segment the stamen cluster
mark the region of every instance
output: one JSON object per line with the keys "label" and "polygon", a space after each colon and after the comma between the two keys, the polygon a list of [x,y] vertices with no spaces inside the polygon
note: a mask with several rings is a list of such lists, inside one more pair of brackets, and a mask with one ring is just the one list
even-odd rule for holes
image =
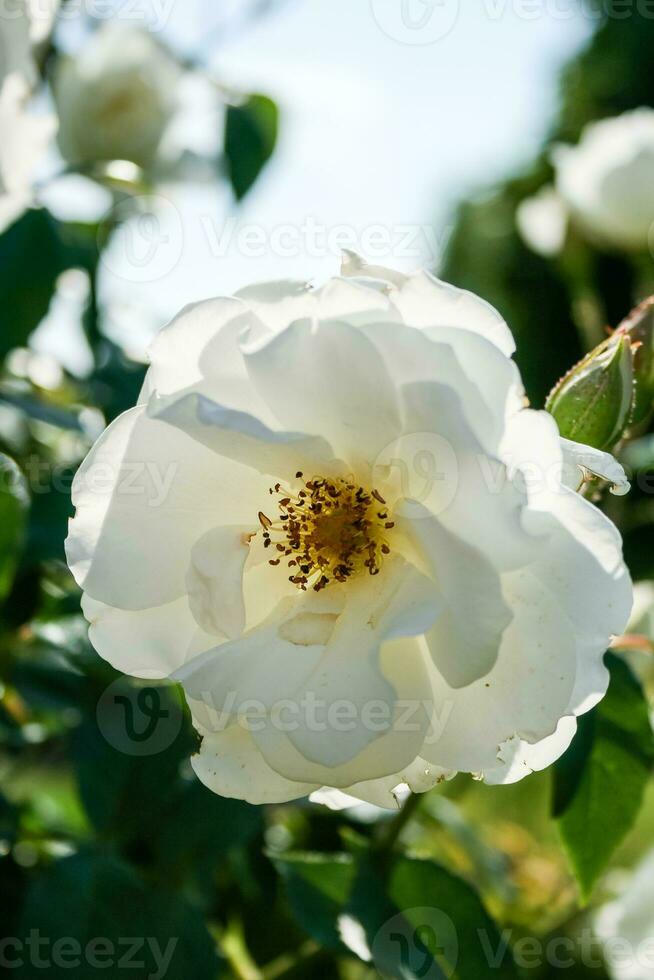
{"label": "stamen cluster", "polygon": [[263,528],[264,547],[273,547],[278,554],[269,560],[269,565],[278,566],[284,558],[293,572],[288,579],[304,591],[309,587],[319,592],[333,581],[342,583],[362,571],[378,575],[383,558],[391,552],[383,532],[394,527],[394,522],[389,519],[386,502],[376,489],[368,490],[355,484],[352,479],[315,477],[305,482],[301,471],[295,477],[302,482],[302,488],[293,493],[278,483],[268,491],[278,497],[279,516],[273,521],[260,511],[259,520]]}

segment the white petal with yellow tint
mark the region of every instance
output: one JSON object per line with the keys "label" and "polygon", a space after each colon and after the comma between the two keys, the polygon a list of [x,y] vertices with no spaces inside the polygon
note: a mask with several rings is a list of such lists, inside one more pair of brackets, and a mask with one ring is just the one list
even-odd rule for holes
{"label": "white petal with yellow tint", "polygon": [[76,474],[72,492],[76,515],[70,523],[66,547],[68,562],[79,585],[92,597],[118,608],[141,609],[163,604],[186,594],[186,577],[191,549],[197,540],[220,520],[226,523],[245,523],[254,519],[267,482],[252,470],[216,455],[174,427],[148,417],[144,407],[137,407],[122,415],[106,429]]}
{"label": "white petal with yellow tint", "polygon": [[192,757],[193,769],[204,785],[214,792],[226,797],[240,799],[253,804],[282,803],[306,796],[318,787],[309,783],[299,783],[284,779],[267,765],[247,731],[237,723],[221,732],[205,736],[198,754]]}
{"label": "white petal with yellow tint", "polygon": [[308,466],[321,472],[331,472],[334,468],[334,454],[326,440],[319,436],[308,436],[301,432],[273,431],[257,418],[244,412],[230,409],[193,390],[183,395],[165,399],[152,397],[148,405],[148,413],[155,418],[177,428],[216,454],[274,477],[289,479],[302,467]]}
{"label": "white petal with yellow tint", "polygon": [[116,669],[137,677],[152,679],[161,679],[169,676],[186,661],[215,645],[217,636],[208,634],[200,629],[191,611],[187,597],[183,596],[163,605],[140,610],[116,609],[84,595],[82,599],[82,610],[89,623],[89,639],[98,653]]}
{"label": "white petal with yellow tint", "polygon": [[440,521],[417,502],[412,502],[411,518],[399,517],[397,521],[398,530],[406,536],[412,552],[418,555],[436,584],[443,603],[443,611],[426,635],[427,645],[437,668],[451,687],[457,688],[471,683],[489,672],[497,659],[503,634],[512,619],[512,613],[502,593],[502,585],[500,573],[480,551],[447,529]]}
{"label": "white petal with yellow tint", "polygon": [[561,438],[564,465],[563,482],[572,489],[579,490],[589,477],[597,477],[609,483],[610,492],[618,496],[626,495],[630,489],[630,485],[623,467],[610,453],[603,452],[586,445]]}
{"label": "white petal with yellow tint", "polygon": [[559,721],[556,731],[551,735],[533,744],[514,738],[508,740],[499,747],[497,768],[488,769],[483,772],[484,781],[491,785],[512,784],[533,773],[547,768],[564,754],[570,745],[577,729],[577,719],[573,716],[565,716]]}
{"label": "white petal with yellow tint", "polygon": [[306,319],[294,322],[269,341],[244,349],[252,382],[283,425],[290,428],[300,426],[302,431],[325,437],[337,455],[356,467],[363,462],[372,463],[378,453],[400,430],[399,408],[394,387],[382,358],[373,345],[356,327],[344,322],[319,322]]}
{"label": "white petal with yellow tint", "polygon": [[245,624],[245,606],[243,594],[243,570],[249,554],[249,536],[252,526],[236,525],[215,528],[203,535],[193,546],[187,577],[188,598],[191,611],[201,629],[210,634],[232,639],[242,634]]}
{"label": "white petal with yellow tint", "polygon": [[567,713],[577,676],[576,640],[569,619],[546,589],[526,570],[505,575],[505,596],[515,616],[505,632],[495,665],[484,677],[467,686],[456,689],[450,687],[436,669],[432,669],[432,685],[436,717],[439,722],[419,754],[442,768],[476,773],[496,766],[499,747],[514,736],[533,743],[554,733],[560,719]]}
{"label": "white petal with yellow tint", "polygon": [[[269,765],[288,778],[318,782],[325,786],[344,788],[358,782],[390,775],[410,764],[417,756],[433,721],[425,654],[416,639],[404,638],[383,643],[379,655],[379,669],[393,693],[392,700],[380,699],[363,674],[345,675],[342,695],[330,701],[320,697],[320,690],[314,691],[315,697],[306,696],[291,731],[280,730],[279,726],[268,725],[253,732],[253,736]],[[302,737],[308,731],[312,737],[311,747],[317,745],[321,734],[326,742],[337,741],[333,749],[321,747],[319,759],[312,759]],[[364,747],[350,759],[342,759],[347,734],[354,734],[353,742]],[[348,680],[352,686],[351,692],[346,687]]]}
{"label": "white petal with yellow tint", "polygon": [[455,327],[480,334],[493,342],[507,357],[515,351],[515,343],[512,335],[501,315],[488,303],[469,291],[463,290],[437,279],[425,271],[406,276],[380,266],[369,265],[353,253],[348,251],[345,256],[342,271],[343,275],[366,277],[389,282],[389,296],[399,310],[406,324],[419,327]]}

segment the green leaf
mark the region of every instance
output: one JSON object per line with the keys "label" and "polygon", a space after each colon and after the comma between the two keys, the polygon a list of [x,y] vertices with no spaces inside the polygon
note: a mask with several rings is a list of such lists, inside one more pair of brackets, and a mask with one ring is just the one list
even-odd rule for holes
{"label": "green leaf", "polygon": [[276,144],[278,128],[278,108],[272,100],[262,95],[251,95],[244,104],[227,107],[224,146],[230,180],[237,200],[241,200],[255,182],[264,166],[271,156]]}
{"label": "green leaf", "polygon": [[86,680],[70,663],[60,651],[45,642],[34,640],[22,645],[20,651],[21,655],[14,662],[9,678],[12,685],[31,708],[46,711],[52,711],[76,708],[81,704],[85,692]]}
{"label": "green leaf", "polygon": [[17,834],[19,819],[18,811],[14,805],[10,803],[2,793],[0,793],[0,842],[6,845],[8,843],[14,844]]}
{"label": "green leaf", "polygon": [[5,598],[11,588],[24,537],[28,504],[28,495],[26,483],[17,465],[7,456],[0,454],[0,600]]}
{"label": "green leaf", "polygon": [[417,976],[438,980],[445,976],[413,928],[404,917],[399,909],[389,898],[386,891],[386,878],[381,868],[376,866],[372,858],[361,853],[358,861],[356,877],[348,905],[345,909],[341,927],[343,940],[352,951],[366,960],[372,959],[375,967],[386,977],[414,980]]}
{"label": "green leaf", "polygon": [[72,750],[82,801],[90,820],[99,832],[127,843],[144,842],[150,852],[153,846],[152,840],[159,828],[161,815],[176,791],[182,765],[193,751],[194,741],[176,689],[135,684],[126,678],[119,678],[111,683],[87,709],[83,722],[72,734]]}
{"label": "green leaf", "polygon": [[57,221],[44,209],[29,210],[0,237],[0,266],[5,272],[0,281],[0,357],[4,357],[11,348],[25,345],[30,335],[47,312],[55,287],[56,279],[66,266]]}
{"label": "green leaf", "polygon": [[67,534],[68,522],[74,512],[71,500],[70,490],[73,474],[72,468],[55,471],[44,465],[42,469],[36,476],[38,487],[36,484],[31,508],[26,551],[31,562],[54,560],[65,562],[64,543]]}
{"label": "green leaf", "polygon": [[501,933],[485,909],[477,893],[463,880],[434,862],[398,857],[387,873],[375,865],[371,859],[361,859],[358,873],[342,923],[343,936],[353,950],[368,948],[375,966],[384,976],[405,980],[474,980],[491,974],[499,980],[515,980],[517,973],[507,936]]}
{"label": "green leaf", "polygon": [[[22,943],[23,968],[16,971],[17,980],[31,980],[39,970],[33,956],[40,955],[41,970],[54,980],[89,980],[95,976],[110,980],[121,980],[130,973],[136,977],[165,976],[167,980],[216,980],[220,966],[213,942],[204,924],[202,915],[180,897],[159,886],[150,886],[126,863],[113,855],[88,850],[58,861],[39,876],[28,894],[18,938]],[[42,940],[39,947],[25,941],[36,935]]]}
{"label": "green leaf", "polygon": [[234,848],[246,846],[263,831],[263,809],[238,800],[225,798],[210,791],[192,773],[188,779],[179,779],[177,784],[168,788],[168,800],[159,814],[152,844],[159,867],[171,869],[172,874],[193,873],[209,878],[226,854]]}
{"label": "green leaf", "polygon": [[507,939],[500,931],[485,909],[478,895],[465,881],[434,862],[402,858],[395,864],[389,880],[388,894],[435,960],[442,965],[446,976],[466,980],[473,980],[491,974],[501,980],[517,977],[517,973]]}
{"label": "green leaf", "polygon": [[343,949],[337,926],[338,917],[347,903],[356,872],[356,867],[351,856],[344,854],[291,853],[272,859],[284,880],[289,903],[297,923],[314,939],[326,948]]}
{"label": "green leaf", "polygon": [[571,748],[554,767],[553,813],[557,819],[562,840],[580,888],[582,899],[586,902],[614,852],[636,820],[654,761],[654,741],[648,715],[648,708],[641,687],[627,665],[615,655],[609,655],[606,660],[612,674],[608,694],[593,711],[580,719],[578,733]]}

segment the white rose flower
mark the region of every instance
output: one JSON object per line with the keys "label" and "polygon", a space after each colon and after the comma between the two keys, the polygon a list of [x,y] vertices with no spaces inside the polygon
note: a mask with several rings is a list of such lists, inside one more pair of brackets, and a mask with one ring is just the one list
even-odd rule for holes
{"label": "white rose flower", "polygon": [[654,219],[654,109],[643,108],[590,124],[585,128],[577,147],[558,147],[553,156],[556,172],[556,188],[581,228],[600,242],[620,249],[633,250],[647,249]]}
{"label": "white rose flower", "polygon": [[8,11],[4,11],[0,19],[0,85],[11,75],[18,74],[31,84],[36,80],[36,66],[33,60],[32,53],[31,28],[27,4],[24,0]]}
{"label": "white rose flower", "polygon": [[63,157],[74,166],[122,158],[147,168],[153,163],[161,140],[176,108],[176,88],[180,75],[179,65],[146,30],[112,20],[98,30],[76,58],[60,58],[54,80],[54,93],[60,121],[59,144]]}
{"label": "white rose flower", "polygon": [[0,233],[17,219],[30,204],[33,196],[32,181],[35,168],[42,157],[55,130],[55,121],[51,116],[33,114],[26,109],[29,93],[26,82],[17,72],[5,79],[0,89],[0,132],[4,135],[0,144]]}
{"label": "white rose flower", "polygon": [[0,17],[0,151],[0,233],[19,217],[32,200],[32,178],[37,164],[45,152],[56,126],[53,116],[31,113],[28,103],[39,78],[33,55],[33,47],[44,41],[51,29],[59,0],[16,0]]}
{"label": "white rose flower", "polygon": [[17,73],[32,87],[37,80],[38,74],[33,55],[33,48],[43,42],[51,31],[59,0],[14,0],[11,4],[4,5],[0,13],[0,87],[6,78]]}
{"label": "white rose flower", "polygon": [[615,980],[654,980],[654,851],[642,861],[617,898],[600,909],[595,920],[595,930],[602,944],[609,975]]}
{"label": "white rose flower", "polygon": [[302,283],[276,282],[189,307],[156,338],[140,403],[109,426],[78,472],[72,493],[76,510],[67,542],[68,562],[80,587],[93,645],[116,668],[140,677],[171,677],[182,682],[203,744],[192,762],[201,780],[215,792],[256,802],[285,801],[328,787],[369,803],[394,807],[402,784],[420,793],[456,771],[479,773],[492,782],[509,782],[550,763],[569,745],[577,716],[602,699],[608,679],[602,656],[610,637],[622,630],[631,610],[631,587],[617,530],[599,510],[564,484],[562,444],[552,416],[526,408],[509,330],[495,310],[476,297],[421,273],[409,277],[346,256],[342,275],[315,289]]}
{"label": "white rose flower", "polygon": [[52,31],[56,17],[60,7],[61,0],[27,0],[27,4],[30,23],[30,34],[33,45],[38,45],[47,39]]}

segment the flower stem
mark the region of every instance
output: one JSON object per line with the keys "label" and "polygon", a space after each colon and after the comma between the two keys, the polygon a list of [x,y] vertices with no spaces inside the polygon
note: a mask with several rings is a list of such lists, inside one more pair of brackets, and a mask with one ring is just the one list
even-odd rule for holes
{"label": "flower stem", "polygon": [[421,794],[411,793],[398,813],[382,827],[373,847],[377,853],[390,853],[394,848],[405,827],[416,813],[421,803]]}
{"label": "flower stem", "polygon": [[261,976],[265,980],[277,980],[289,973],[293,972],[300,963],[305,963],[323,952],[320,946],[312,940],[308,940],[294,953],[284,954],[263,968]]}
{"label": "flower stem", "polygon": [[263,975],[251,957],[246,947],[241,924],[236,922],[231,922],[220,938],[221,949],[235,976],[240,980],[263,980]]}

